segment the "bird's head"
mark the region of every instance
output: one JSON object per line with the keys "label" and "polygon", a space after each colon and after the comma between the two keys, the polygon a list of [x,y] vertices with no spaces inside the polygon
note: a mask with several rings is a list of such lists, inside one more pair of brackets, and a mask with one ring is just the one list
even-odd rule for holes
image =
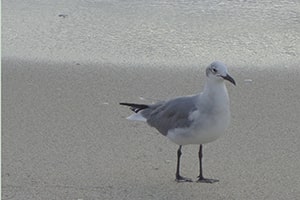
{"label": "bird's head", "polygon": [[227,66],[221,62],[220,61],[216,61],[212,63],[206,68],[206,76],[210,79],[218,81],[222,81],[226,80],[230,82],[235,85],[236,85],[235,81],[228,73]]}

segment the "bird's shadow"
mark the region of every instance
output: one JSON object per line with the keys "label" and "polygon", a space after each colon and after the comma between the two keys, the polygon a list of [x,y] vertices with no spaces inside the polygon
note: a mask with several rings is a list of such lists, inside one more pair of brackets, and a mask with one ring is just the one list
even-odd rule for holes
{"label": "bird's shadow", "polygon": [[192,182],[201,183],[207,183],[211,184],[219,182],[219,180],[217,179],[201,178],[201,180],[198,176],[198,180],[194,181],[192,179],[184,177],[183,177],[180,179],[176,178],[175,181],[178,183],[194,183]]}
{"label": "bird's shadow", "polygon": [[206,178],[202,179],[199,179],[195,182],[200,183],[207,183],[211,184],[219,182],[219,180],[217,179],[211,179]]}

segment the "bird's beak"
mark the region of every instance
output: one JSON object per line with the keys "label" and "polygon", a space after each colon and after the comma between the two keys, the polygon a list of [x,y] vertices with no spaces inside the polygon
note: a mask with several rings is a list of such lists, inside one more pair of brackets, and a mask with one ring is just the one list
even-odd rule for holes
{"label": "bird's beak", "polygon": [[233,84],[236,85],[236,83],[234,79],[228,74],[226,76],[222,76],[223,79],[227,80]]}

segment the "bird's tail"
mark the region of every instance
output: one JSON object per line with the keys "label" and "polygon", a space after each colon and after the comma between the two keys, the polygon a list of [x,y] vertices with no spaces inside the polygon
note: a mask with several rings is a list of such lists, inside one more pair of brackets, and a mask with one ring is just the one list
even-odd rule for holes
{"label": "bird's tail", "polygon": [[120,105],[129,106],[132,111],[136,113],[137,113],[142,110],[148,108],[149,108],[149,106],[144,104],[127,103],[120,103]]}

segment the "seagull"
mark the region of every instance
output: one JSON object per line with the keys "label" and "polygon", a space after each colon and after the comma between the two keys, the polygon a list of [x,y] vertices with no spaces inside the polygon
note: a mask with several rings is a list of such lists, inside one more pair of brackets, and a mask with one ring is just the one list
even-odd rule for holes
{"label": "seagull", "polygon": [[219,61],[215,61],[206,68],[206,80],[203,92],[193,95],[177,97],[172,99],[151,104],[121,103],[119,105],[129,106],[134,113],[126,118],[129,120],[142,121],[155,128],[163,135],[178,145],[177,155],[176,182],[192,182],[192,179],[187,178],[180,175],[180,159],[182,154],[181,150],[183,145],[193,144],[200,145],[198,154],[199,162],[199,174],[197,182],[211,183],[218,182],[218,180],[204,178],[202,167],[202,145],[214,141],[222,135],[228,127],[230,123],[230,110],[228,93],[224,81],[226,80],[236,85],[235,81],[228,73],[227,66]]}

